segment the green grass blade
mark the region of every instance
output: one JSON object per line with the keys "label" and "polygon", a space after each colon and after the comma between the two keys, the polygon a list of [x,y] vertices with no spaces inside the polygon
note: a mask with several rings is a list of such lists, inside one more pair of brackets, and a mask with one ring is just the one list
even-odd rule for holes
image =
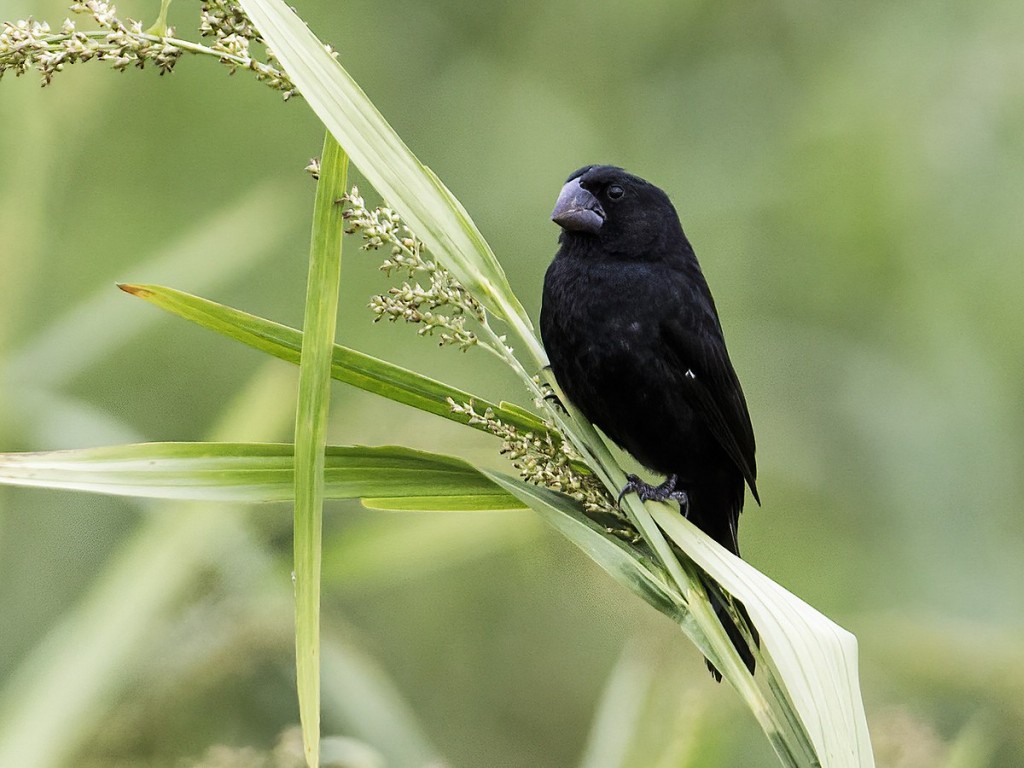
{"label": "green grass blade", "polygon": [[806,732],[822,765],[831,768],[869,768],[874,764],[857,674],[857,642],[853,636],[744,561],[731,555],[675,512],[663,505],[651,505],[657,524],[706,571],[728,591],[744,603],[761,635],[763,657],[770,666],[761,682],[778,694],[765,698],[774,702],[792,701],[799,723],[793,723],[793,712],[777,711],[777,718],[793,726],[792,739],[800,740]]}
{"label": "green grass blade", "polygon": [[[0,484],[71,490],[134,497],[236,502],[290,502],[294,497],[293,448],[290,444],[262,443],[172,443],[137,444],[48,452],[0,454]],[[328,446],[325,453],[324,496],[336,499],[374,498],[391,500],[403,495],[421,499],[428,505],[428,496],[478,499],[474,509],[521,508],[521,503],[473,466],[460,459],[400,447]]]}
{"label": "green grass blade", "polygon": [[501,266],[467,212],[432,171],[423,166],[346,71],[330,54],[284,0],[240,0],[241,5],[260,31],[311,108],[348,153],[357,167],[388,203],[398,209],[413,230],[468,289],[492,311],[514,327],[538,362],[545,359],[524,309],[511,290]]}
{"label": "green grass blade", "polygon": [[299,710],[306,760],[310,768],[318,768],[320,748],[320,595],[326,430],[330,401],[330,372],[338,309],[342,243],[344,224],[341,206],[336,202],[346,193],[348,159],[329,132],[325,138],[315,201],[306,300],[295,428],[294,576],[296,623],[296,664]]}
{"label": "green grass blade", "polygon": [[[536,434],[545,434],[548,430],[543,421],[525,409],[510,403],[494,403],[412,371],[340,345],[334,345],[331,374],[334,379],[381,396],[460,423],[467,423],[464,416],[453,414],[448,404],[449,397],[457,403],[472,402],[479,412],[489,408],[505,423]],[[298,364],[302,340],[301,331],[186,293],[162,286],[121,284],[122,290],[203,327],[289,362]],[[473,424],[475,428],[485,431],[483,425]]]}

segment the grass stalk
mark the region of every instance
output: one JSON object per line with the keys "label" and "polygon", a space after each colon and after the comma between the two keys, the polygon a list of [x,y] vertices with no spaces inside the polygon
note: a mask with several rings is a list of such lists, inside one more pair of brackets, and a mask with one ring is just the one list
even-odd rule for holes
{"label": "grass stalk", "polygon": [[326,430],[329,411],[331,366],[338,308],[343,228],[342,209],[338,202],[346,189],[348,159],[338,143],[327,132],[321,159],[321,171],[316,194],[307,288],[295,429],[294,577],[296,617],[296,670],[299,707],[306,761],[310,768],[318,768],[320,743],[320,590]]}

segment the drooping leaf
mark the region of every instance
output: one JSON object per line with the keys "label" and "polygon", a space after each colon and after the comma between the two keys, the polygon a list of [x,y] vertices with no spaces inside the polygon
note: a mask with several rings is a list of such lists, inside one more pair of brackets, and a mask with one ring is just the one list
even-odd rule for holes
{"label": "drooping leaf", "polygon": [[730,554],[690,523],[664,505],[652,505],[655,520],[665,533],[694,559],[697,564],[744,604],[761,636],[762,655],[772,666],[770,678],[785,686],[785,695],[793,704],[823,766],[847,768],[870,768],[874,763],[858,679],[857,648],[856,638],[744,561]]}
{"label": "drooping leaf", "polygon": [[[761,657],[771,668],[762,668],[756,678],[761,688],[754,698],[764,710],[755,713],[780,756],[787,765],[817,765],[846,768],[871,768],[873,760],[857,675],[856,642],[852,636],[742,560],[731,555],[665,505],[652,505],[656,523],[687,553],[696,552],[695,562],[745,604],[762,637]],[[610,537],[583,514],[569,498],[510,478],[491,474],[493,479],[535,510],[584,551],[617,580],[678,623],[707,657],[715,651],[691,613],[686,597],[659,567],[631,546]],[[792,702],[795,713],[782,703]]]}

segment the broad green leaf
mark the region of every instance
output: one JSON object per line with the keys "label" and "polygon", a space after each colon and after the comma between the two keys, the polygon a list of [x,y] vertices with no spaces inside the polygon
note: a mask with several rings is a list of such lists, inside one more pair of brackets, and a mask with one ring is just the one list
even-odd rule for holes
{"label": "broad green leaf", "polygon": [[344,221],[339,200],[347,188],[348,159],[331,135],[326,133],[315,200],[308,277],[295,426],[294,515],[293,529],[297,692],[305,755],[309,768],[318,768],[320,756],[320,609],[324,483],[324,457],[330,400],[330,373],[338,307]]}
{"label": "broad green leaf", "polygon": [[[334,379],[403,404],[465,424],[465,416],[452,413],[448,402],[449,398],[459,404],[472,402],[479,413],[489,408],[505,423],[536,434],[547,434],[548,428],[537,416],[518,406],[504,402],[496,404],[412,371],[340,345],[334,345],[331,374]],[[163,286],[120,284],[121,289],[159,307],[211,330],[292,363],[298,363],[302,340],[301,331],[195,296]],[[486,431],[481,424],[470,424],[475,428]]]}
{"label": "broad green leaf", "polygon": [[[0,484],[73,490],[134,497],[241,502],[284,502],[293,500],[293,450],[290,444],[256,443],[150,443],[50,452],[0,454]],[[454,497],[479,499],[477,509],[522,508],[522,503],[464,460],[398,447],[328,446],[325,455],[325,497],[335,499],[417,497]]]}
{"label": "broad green leaf", "polygon": [[674,542],[684,549],[698,565],[745,605],[761,635],[762,657],[771,663],[768,684],[777,679],[785,688],[786,698],[792,702],[822,764],[828,768],[868,768],[874,764],[858,680],[856,638],[744,561],[730,554],[690,523],[664,505],[651,505],[656,522]]}
{"label": "broad green leaf", "polygon": [[395,132],[357,84],[284,0],[239,0],[306,101],[370,183],[393,206],[398,209],[414,232],[472,293],[493,312],[507,321],[524,341],[538,364],[546,358],[532,331],[532,325],[524,309],[511,290],[500,264],[463,206],[428,167],[423,165]]}

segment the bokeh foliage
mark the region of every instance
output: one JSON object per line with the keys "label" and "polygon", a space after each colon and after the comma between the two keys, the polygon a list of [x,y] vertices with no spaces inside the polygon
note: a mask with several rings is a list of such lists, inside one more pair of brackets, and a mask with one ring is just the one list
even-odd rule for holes
{"label": "bokeh foliage", "polygon": [[[1024,759],[1021,501],[1024,497],[1023,341],[1024,39],[1017,4],[848,5],[591,3],[490,5],[450,1],[412,6],[304,1],[299,7],[418,155],[439,173],[473,214],[532,314],[556,232],[546,218],[563,177],[582,163],[614,161],[670,190],[713,287],[756,425],[764,504],[743,516],[743,548],[751,562],[859,634],[863,684],[882,765],[1017,765]],[[0,434],[5,449],[41,449],[137,439],[204,439],[261,364],[260,356],[155,313],[116,291],[113,280],[168,283],[294,325],[300,324],[312,187],[300,170],[323,136],[313,117],[242,76],[230,81],[214,63],[184,60],[170,77],[78,67],[41,92],[32,79],[5,80],[0,88],[0,256],[5,298],[0,307]],[[774,765],[753,721],[705,677],[699,658],[661,617],[641,606],[526,513],[460,521],[380,514],[339,506],[327,515],[324,631],[372,656],[420,718],[419,728],[454,765],[571,765],[581,753],[597,697],[625,639],[640,636],[642,665],[656,673],[646,749],[666,742],[668,729],[687,722],[691,765]],[[87,732],[77,766],[133,759],[160,766],[220,743],[268,747],[296,717],[290,694],[290,611],[266,586],[288,590],[290,516],[281,508],[254,512],[228,552],[212,552],[189,590],[139,637],[109,696],[107,718]],[[108,499],[4,489],[0,493],[0,680],[9,676],[159,510]],[[339,340],[487,395],[507,388],[498,366],[429,344],[405,329],[369,325],[365,302],[382,281],[352,248],[344,268]],[[450,453],[455,431],[442,421],[335,387],[331,442],[402,443]],[[325,689],[325,716],[333,729],[379,745],[381,738],[358,729]],[[227,439],[287,439],[287,422],[239,424]],[[61,4],[14,0],[2,15],[63,18]],[[467,458],[499,467],[492,442],[481,435]],[[187,30],[195,12],[185,3],[172,7],[171,22]],[[155,3],[120,3],[124,15],[153,17]],[[884,759],[890,741],[910,757]]]}

